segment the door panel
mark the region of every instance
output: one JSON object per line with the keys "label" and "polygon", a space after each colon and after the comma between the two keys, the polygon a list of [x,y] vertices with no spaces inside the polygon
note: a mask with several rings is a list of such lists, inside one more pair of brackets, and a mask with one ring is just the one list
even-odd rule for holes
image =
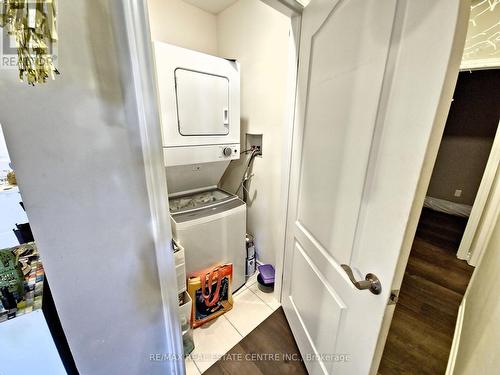
{"label": "door panel", "polygon": [[[336,345],[337,328],[339,324],[343,311],[346,307],[324,274],[319,270],[303,248],[297,242],[294,249],[293,260],[292,273],[297,276],[292,281],[290,292],[290,299],[293,307],[304,329],[310,337],[310,339],[314,344],[315,350],[319,353],[328,353],[330,349]],[[315,300],[322,301],[321,309],[318,309]],[[316,291],[312,300],[311,296],[311,290]],[[326,362],[326,366],[331,367]]]}
{"label": "door panel", "polygon": [[[462,43],[466,33],[455,36],[456,27],[467,24],[467,5],[461,0],[339,0],[312,0],[302,14],[297,95],[293,141],[283,280],[282,305],[310,374],[365,374],[369,371],[398,258],[431,134],[436,128],[443,129],[460,61],[460,55],[451,53],[453,45]],[[342,263],[350,266],[356,279],[364,280],[366,273],[375,273],[382,283],[382,293],[378,295],[356,288],[342,268]]]}
{"label": "door panel", "polygon": [[[325,20],[312,36],[309,57],[310,72],[305,106],[304,139],[300,180],[298,219],[303,226],[307,228],[337,262],[349,263],[361,200],[380,93],[390,41],[396,0],[388,1],[369,1],[368,7],[364,1],[343,1],[334,6]],[[379,22],[373,23],[370,18],[378,18]]]}

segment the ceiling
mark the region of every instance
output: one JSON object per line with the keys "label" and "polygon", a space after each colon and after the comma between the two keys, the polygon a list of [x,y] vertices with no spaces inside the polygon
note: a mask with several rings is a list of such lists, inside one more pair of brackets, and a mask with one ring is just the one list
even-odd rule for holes
{"label": "ceiling", "polygon": [[471,11],[463,58],[465,60],[473,60],[496,59],[500,58],[500,0],[472,0]]}
{"label": "ceiling", "polygon": [[[465,46],[463,58],[463,62],[470,61],[500,60],[500,0],[471,0],[471,12],[468,31]],[[239,0],[183,0],[183,1],[215,15],[221,12]],[[305,6],[311,0],[297,0]]]}
{"label": "ceiling", "polygon": [[213,14],[217,14],[227,8],[234,3],[239,0],[184,0],[184,1],[193,5],[201,9]]}

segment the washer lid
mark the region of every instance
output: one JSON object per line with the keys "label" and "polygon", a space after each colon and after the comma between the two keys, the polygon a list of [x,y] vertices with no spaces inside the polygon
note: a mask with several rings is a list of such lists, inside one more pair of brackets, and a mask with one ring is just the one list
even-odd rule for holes
{"label": "washer lid", "polygon": [[196,210],[214,205],[238,198],[219,189],[210,189],[210,190],[182,196],[174,197],[169,199],[170,210],[172,214]]}
{"label": "washer lid", "polygon": [[227,213],[227,212],[242,206],[246,206],[244,202],[238,198],[234,197],[234,198],[228,200],[221,203],[208,206],[197,209],[180,212],[171,214],[171,218],[175,221],[176,224],[179,224],[196,220],[210,217],[210,219],[214,218],[215,219],[219,218],[221,213]]}

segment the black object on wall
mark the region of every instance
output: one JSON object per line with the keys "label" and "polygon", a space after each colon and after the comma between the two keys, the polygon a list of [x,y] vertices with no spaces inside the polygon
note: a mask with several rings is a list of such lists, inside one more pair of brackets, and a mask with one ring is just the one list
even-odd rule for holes
{"label": "black object on wall", "polygon": [[34,238],[29,223],[25,223],[21,224],[16,224],[17,229],[13,229],[14,233],[16,236],[18,240],[19,244],[23,244],[31,242],[35,241],[34,240]]}
{"label": "black object on wall", "polygon": [[[24,223],[22,224],[16,224],[16,229],[13,229],[13,231],[19,243],[19,244],[23,244],[31,242],[35,241],[34,240],[34,238],[29,223]],[[23,209],[25,212],[25,208],[23,202],[19,202],[20,205]]]}
{"label": "black object on wall", "polygon": [[46,274],[45,276],[43,287],[43,297],[42,310],[56,347],[67,374],[72,375],[79,375],[78,371],[63,329],[52,296]]}

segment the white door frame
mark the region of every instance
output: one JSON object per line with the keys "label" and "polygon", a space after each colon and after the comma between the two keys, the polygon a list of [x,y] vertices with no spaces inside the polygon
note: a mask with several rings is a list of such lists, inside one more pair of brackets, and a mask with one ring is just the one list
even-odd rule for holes
{"label": "white door frame", "polygon": [[473,266],[477,265],[478,261],[486,247],[490,237],[493,224],[489,218],[487,203],[491,198],[493,194],[492,187],[499,168],[500,158],[500,123],[499,123],[488,161],[487,162],[481,182],[476,196],[468,222],[457,253],[458,258],[466,261]]}
{"label": "white door frame", "polygon": [[[486,250],[484,247],[477,256],[476,264],[479,266],[477,270],[475,270],[473,276],[470,281],[459,308],[454,334],[445,375],[453,375],[460,346],[462,332],[464,323],[464,319],[469,293],[473,284],[481,269],[480,263],[482,262],[482,258]],[[486,209],[484,223],[487,223],[488,229],[483,231],[487,237],[485,240],[485,246],[488,247],[496,224],[500,216],[500,170],[495,179],[489,201],[490,203],[488,208]]]}
{"label": "white door frame", "polygon": [[147,0],[124,0],[119,2],[121,6],[123,25],[116,27],[121,27],[126,34],[127,45],[131,68],[130,77],[132,87],[128,93],[131,97],[126,97],[128,104],[135,105],[137,119],[140,130],[142,151],[151,216],[151,228],[153,232],[158,274],[162,299],[166,346],[163,354],[169,369],[168,373],[178,375],[185,374],[182,335],[178,314],[179,310],[175,271],[175,262],[172,247],[172,240],[166,174],[163,157],[160,116],[157,93],[155,66],[152,49]]}
{"label": "white door frame", "polygon": [[[178,314],[178,304],[177,287],[171,288],[176,284],[174,259],[171,247],[172,235],[171,231],[167,184],[163,158],[161,129],[156,82],[155,64],[153,56],[147,0],[123,0],[121,7],[123,24],[117,27],[123,27],[126,34],[128,51],[132,69],[130,73],[133,97],[128,99],[136,108],[136,113],[141,135],[141,142],[151,216],[151,224],[154,235],[154,242],[162,299],[166,341],[165,354],[169,356],[170,374],[185,374],[182,338]],[[287,140],[283,155],[283,170],[290,172],[291,136],[293,129],[293,119],[295,100],[296,77],[301,6],[293,0],[261,0],[291,18],[292,31],[291,29],[289,64],[289,87],[290,93],[288,99],[289,114],[286,114],[285,136]],[[281,233],[283,240],[283,249],[277,253],[276,266],[277,276],[275,292],[276,299],[280,300],[284,252],[285,223]],[[282,193],[288,197],[289,173],[284,173],[282,180]],[[282,206],[282,217],[286,219],[287,198]]]}
{"label": "white door frame", "polygon": [[297,84],[298,63],[302,6],[294,0],[259,0],[290,18],[289,54],[288,59],[287,99],[286,108],[283,121],[285,125],[283,132],[284,145],[282,153],[282,165],[281,196],[282,198],[280,210],[281,225],[279,229],[278,238],[280,238],[280,246],[276,253],[275,262],[275,285],[273,295],[275,299],[281,303],[282,297],[282,288],[285,252],[286,225],[288,214],[288,199],[290,183],[291,162],[292,152]]}
{"label": "white door frame", "polygon": [[500,68],[500,58],[492,58],[490,59],[479,59],[463,61],[462,62],[460,70],[462,71],[483,70],[492,69],[496,69]]}
{"label": "white door frame", "polygon": [[[131,78],[141,134],[141,140],[152,219],[151,223],[155,238],[155,250],[162,296],[166,341],[165,354],[177,356],[169,362],[171,374],[183,374],[185,370],[183,356],[182,336],[178,316],[177,288],[171,286],[176,284],[174,258],[171,249],[171,232],[168,206],[166,177],[161,149],[161,133],[157,94],[149,24],[147,0],[123,0],[123,26],[127,35],[128,49],[132,66]],[[449,103],[442,102],[428,149],[406,231],[405,240],[401,250],[399,263],[404,273],[423,202],[434,164],[448,111]],[[260,0],[292,18],[292,25],[295,37],[298,35],[300,23],[298,8],[294,0]],[[290,160],[292,140],[291,135],[285,147],[283,165],[286,171],[282,181],[282,192],[288,197]],[[277,278],[275,295],[281,300],[281,277],[283,268],[284,246],[277,254],[276,264]],[[381,355],[375,357],[371,370],[376,373],[388,330],[387,326],[387,332],[381,331],[377,351]],[[287,133],[293,134],[293,110],[288,119]],[[288,106],[295,107],[295,89],[288,99]],[[400,287],[403,275],[396,275],[392,285]],[[449,69],[447,78],[453,82],[452,78],[458,70],[458,65],[455,69]],[[444,97],[453,92],[454,87],[445,87]],[[296,81],[296,69],[291,69],[291,76],[291,81]],[[286,217],[286,197],[282,211],[282,217]],[[294,38],[294,48],[298,53],[298,38]],[[290,63],[295,67],[298,60],[291,58]],[[461,48],[453,48],[453,53],[461,53]],[[386,312],[386,318],[389,322],[393,315]],[[466,32],[466,26],[456,32]],[[285,231],[283,227],[283,239]]]}

